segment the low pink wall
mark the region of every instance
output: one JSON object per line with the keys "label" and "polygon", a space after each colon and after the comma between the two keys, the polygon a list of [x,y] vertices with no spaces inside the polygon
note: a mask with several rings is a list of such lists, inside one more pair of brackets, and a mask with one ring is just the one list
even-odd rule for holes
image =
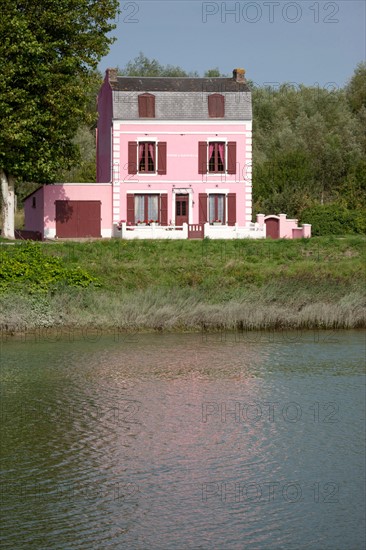
{"label": "low pink wall", "polygon": [[281,214],[279,215],[280,223],[280,233],[279,237],[281,238],[285,238],[292,239],[293,237],[293,232],[292,234],[293,229],[297,229],[298,227],[297,222],[299,221],[296,219],[287,219],[286,214]]}
{"label": "low pink wall", "polygon": [[298,226],[298,219],[287,219],[285,214],[279,214],[280,222],[280,238],[287,238],[291,239],[296,238],[311,238],[311,224],[305,224],[301,227]]}
{"label": "low pink wall", "polygon": [[302,228],[292,229],[292,238],[294,239],[298,238],[302,238],[303,236],[303,232]]}
{"label": "low pink wall", "polygon": [[270,215],[266,216],[263,214],[257,214],[257,223],[264,224],[267,218],[275,218],[279,220],[279,238],[295,239],[296,238],[311,238],[311,224],[304,224],[299,228],[297,219],[287,219],[287,214],[281,214],[278,216],[274,215]]}

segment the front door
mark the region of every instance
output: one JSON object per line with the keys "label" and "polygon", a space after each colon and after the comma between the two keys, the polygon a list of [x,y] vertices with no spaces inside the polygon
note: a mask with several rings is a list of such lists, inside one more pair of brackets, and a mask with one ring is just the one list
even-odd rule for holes
{"label": "front door", "polygon": [[188,195],[182,195],[177,194],[176,197],[176,215],[175,224],[178,226],[182,226],[183,223],[188,223]]}

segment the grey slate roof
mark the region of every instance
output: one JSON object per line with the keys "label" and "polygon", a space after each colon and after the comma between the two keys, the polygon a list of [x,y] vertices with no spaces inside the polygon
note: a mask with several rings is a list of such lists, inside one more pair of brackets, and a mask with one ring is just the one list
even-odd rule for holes
{"label": "grey slate roof", "polygon": [[[145,120],[208,120],[212,121],[223,120],[252,120],[251,95],[250,90],[246,83],[239,83],[231,78],[190,78],[166,77],[162,78],[148,77],[119,77],[114,81],[109,81],[113,91],[113,118],[121,120],[141,120],[138,113],[138,95],[146,92],[155,95],[155,119],[142,119]],[[209,118],[208,113],[208,96],[213,93],[221,93],[225,98],[225,118]]]}
{"label": "grey slate roof", "polygon": [[113,90],[126,91],[137,91],[142,92],[147,91],[154,92],[158,91],[175,92],[199,92],[206,90],[212,93],[216,92],[220,93],[229,92],[251,92],[248,86],[245,82],[241,83],[236,82],[233,78],[201,78],[179,77],[124,77],[118,76],[116,81],[111,80],[110,83]]}

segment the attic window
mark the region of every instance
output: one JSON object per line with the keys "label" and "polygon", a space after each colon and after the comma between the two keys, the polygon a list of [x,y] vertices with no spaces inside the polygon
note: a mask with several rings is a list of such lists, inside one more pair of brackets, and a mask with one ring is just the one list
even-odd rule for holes
{"label": "attic window", "polygon": [[155,96],[149,93],[145,93],[138,96],[138,101],[139,117],[144,118],[155,118]]}
{"label": "attic window", "polygon": [[36,208],[36,197],[34,197],[36,196],[32,197],[32,208]]}
{"label": "attic window", "polygon": [[217,94],[212,94],[208,96],[208,113],[210,118],[223,118],[225,109],[224,108],[224,96],[221,94],[215,93]]}

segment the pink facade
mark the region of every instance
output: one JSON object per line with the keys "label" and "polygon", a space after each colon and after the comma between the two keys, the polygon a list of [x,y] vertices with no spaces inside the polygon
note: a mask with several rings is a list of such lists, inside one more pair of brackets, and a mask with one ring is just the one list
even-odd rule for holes
{"label": "pink facade", "polygon": [[116,229],[124,222],[129,226],[154,222],[158,225],[182,228],[183,224],[207,224],[246,228],[252,221],[252,185],[251,181],[252,143],[252,125],[251,94],[244,77],[244,69],[234,69],[232,78],[157,78],[119,77],[116,70],[108,69],[98,98],[97,165],[97,182],[112,181],[112,206],[113,234],[117,236]]}
{"label": "pink facade", "polygon": [[[188,195],[188,224],[199,223],[199,195],[203,193],[208,195],[217,193],[226,195],[235,192],[237,210],[236,221],[241,227],[251,221],[251,123],[234,123],[220,124],[213,130],[212,125],[200,122],[188,124],[178,123],[167,124],[148,122],[143,125],[139,124],[125,124],[118,122],[113,123],[113,186],[114,192],[113,213],[114,223],[127,219],[127,206],[126,195],[132,193],[167,193],[168,223],[175,225],[176,216],[175,199],[176,195],[184,194]],[[237,174],[198,174],[198,142],[221,139],[224,147],[229,140],[235,142],[237,149],[236,164]],[[128,144],[132,141],[140,142],[142,140],[167,143],[166,160],[166,174],[128,174]]]}

